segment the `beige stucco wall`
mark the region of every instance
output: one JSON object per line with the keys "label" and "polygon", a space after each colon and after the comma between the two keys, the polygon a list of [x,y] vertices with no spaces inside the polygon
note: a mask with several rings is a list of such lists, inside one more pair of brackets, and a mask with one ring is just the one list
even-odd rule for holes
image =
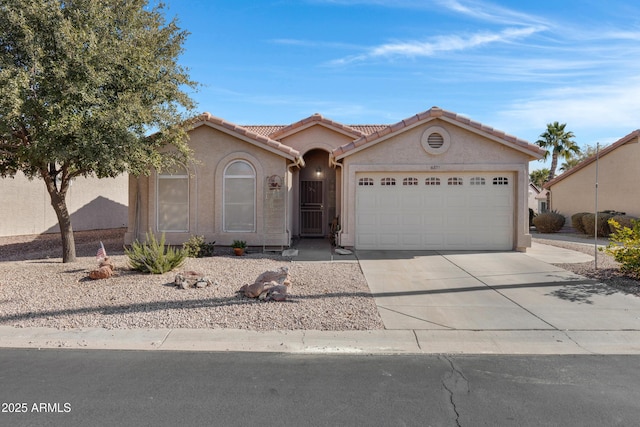
{"label": "beige stucco wall", "polygon": [[[217,245],[229,245],[235,240],[245,240],[249,246],[256,246],[280,244],[288,240],[291,226],[290,213],[283,210],[280,214],[287,222],[282,233],[265,235],[263,211],[265,194],[265,179],[273,174],[286,178],[284,197],[289,197],[291,178],[287,168],[289,162],[282,156],[230,135],[208,125],[203,125],[191,131],[189,144],[194,154],[194,161],[187,166],[190,174],[189,185],[189,230],[185,232],[165,232],[167,243],[179,245],[185,242],[193,235],[202,235],[207,242],[215,241]],[[224,232],[223,227],[223,176],[225,167],[234,160],[244,160],[251,164],[256,173],[256,230],[252,232]],[[130,202],[134,208],[139,190],[138,220],[136,220],[136,208],[130,210],[130,226],[124,240],[129,243],[136,239],[144,240],[145,232],[150,230],[157,234],[156,189],[157,175],[153,173],[148,177],[141,177],[138,183],[134,177],[130,183]]]}
{"label": "beige stucco wall", "polygon": [[[127,227],[128,175],[122,175],[115,178],[100,179],[94,178],[78,178],[74,179],[67,193],[67,204],[71,217],[73,227],[76,231]],[[28,180],[21,172],[13,178],[0,178],[0,236],[26,235],[59,232],[58,221],[51,204],[49,195],[41,179]]]}
{"label": "beige stucco wall", "polygon": [[[341,244],[345,246],[353,246],[355,241],[355,211],[356,173],[361,172],[389,171],[438,172],[461,171],[496,171],[513,172],[516,181],[514,198],[515,202],[514,223],[514,249],[524,250],[531,245],[528,222],[528,164],[530,160],[528,155],[478,134],[441,120],[435,120],[423,124],[366,148],[344,158],[342,207],[343,229]],[[451,144],[448,150],[443,154],[433,155],[426,152],[421,143],[422,133],[433,126],[439,126],[449,133]]]}
{"label": "beige stucco wall", "polygon": [[322,149],[329,152],[338,147],[354,140],[355,138],[333,130],[322,125],[314,124],[314,125],[299,131],[292,135],[280,139],[280,142],[293,148],[303,154],[313,149]]}
{"label": "beige stucco wall", "polygon": [[[639,184],[640,143],[636,142],[620,146],[598,160],[598,211],[615,210],[625,212],[629,215],[640,217],[640,188]],[[570,220],[571,215],[580,212],[595,212],[595,193],[596,163],[594,162],[555,183],[551,188],[551,209],[558,211]]]}
{"label": "beige stucco wall", "polygon": [[315,173],[317,166],[323,170],[321,178],[325,183],[325,202],[326,208],[324,224],[324,234],[329,233],[329,224],[334,217],[339,215],[341,195],[341,170],[329,167],[329,153],[334,149],[350,142],[355,138],[321,124],[315,123],[304,129],[297,129],[295,133],[281,138],[280,142],[297,150],[302,154],[305,162],[305,168],[295,172],[292,181],[293,186],[291,194],[292,224],[291,230],[294,237],[300,234],[299,192],[299,180],[316,179]]}
{"label": "beige stucco wall", "polygon": [[528,208],[532,209],[535,213],[538,213],[539,208],[538,207],[538,201],[536,197],[539,193],[530,186],[528,186]]}

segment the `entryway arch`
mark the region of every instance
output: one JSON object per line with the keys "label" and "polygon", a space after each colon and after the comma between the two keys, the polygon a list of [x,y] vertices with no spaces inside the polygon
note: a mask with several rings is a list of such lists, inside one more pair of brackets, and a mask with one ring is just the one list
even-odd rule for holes
{"label": "entryway arch", "polygon": [[304,154],[305,167],[300,170],[298,175],[299,185],[298,203],[299,221],[299,236],[304,237],[326,237],[329,233],[329,225],[336,215],[336,170],[329,166],[329,152],[322,149],[313,149]]}

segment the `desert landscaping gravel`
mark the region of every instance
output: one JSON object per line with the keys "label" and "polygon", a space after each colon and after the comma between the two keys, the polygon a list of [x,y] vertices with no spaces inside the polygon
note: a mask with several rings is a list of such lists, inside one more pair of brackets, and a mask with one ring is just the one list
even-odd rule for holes
{"label": "desert landscaping gravel", "polygon": [[[360,330],[383,329],[383,324],[358,263],[304,263],[274,255],[266,256],[256,251],[240,258],[223,253],[229,249],[222,248],[220,255],[204,258],[189,258],[183,267],[173,272],[157,275],[142,274],[128,269],[127,259],[122,250],[122,231],[114,232],[76,233],[77,263],[61,263],[59,236],[29,236],[0,238],[0,324],[20,327],[41,326],[60,328],[100,327],[110,328],[226,328],[260,330]],[[289,267],[291,285],[289,298],[284,302],[261,301],[240,296],[236,291],[245,283],[252,283],[264,271],[277,269],[283,266]],[[88,279],[88,272],[98,266],[95,255],[99,245],[101,240],[116,267],[115,275],[109,279],[95,280]],[[205,288],[179,289],[172,284],[178,271],[194,271],[219,283]]]}
{"label": "desert landscaping gravel", "polygon": [[[243,257],[231,256],[229,248],[216,248],[217,256],[189,260],[179,270],[161,275],[148,275],[129,270],[122,248],[124,229],[107,231],[76,232],[77,263],[61,263],[59,235],[0,237],[0,325],[23,327],[41,326],[59,328],[226,328],[260,330],[371,330],[384,328],[373,298],[357,262],[339,263],[297,262],[289,258],[254,251]],[[617,263],[608,255],[600,253],[598,270],[594,269],[594,263],[556,264],[563,268],[600,281],[597,286],[610,292],[624,292],[640,296],[640,282],[620,275]],[[251,283],[264,271],[277,269],[283,266],[289,267],[291,284],[289,300],[283,302],[261,301],[240,296],[237,291],[244,283]],[[116,267],[115,275],[108,279],[90,280],[87,273],[98,266],[95,255],[101,240]],[[172,284],[178,271],[195,271],[218,284],[204,288],[179,289]],[[572,249],[593,255],[595,249],[587,244],[545,239],[543,235],[533,236],[536,242]]]}

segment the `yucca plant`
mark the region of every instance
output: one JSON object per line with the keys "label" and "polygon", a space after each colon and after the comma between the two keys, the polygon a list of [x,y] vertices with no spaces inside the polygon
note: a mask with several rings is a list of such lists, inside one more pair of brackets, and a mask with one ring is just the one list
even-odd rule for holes
{"label": "yucca plant", "polygon": [[161,274],[172,270],[181,266],[185,261],[187,257],[187,252],[181,249],[176,249],[165,245],[165,236],[163,232],[159,242],[152,233],[146,233],[144,244],[137,241],[133,242],[131,249],[125,248],[125,252],[129,259],[129,263],[132,269],[140,271],[144,273]]}

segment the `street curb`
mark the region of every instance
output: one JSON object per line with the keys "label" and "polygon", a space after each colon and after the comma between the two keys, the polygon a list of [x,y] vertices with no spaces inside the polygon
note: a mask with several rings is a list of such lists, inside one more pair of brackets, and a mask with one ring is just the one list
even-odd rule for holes
{"label": "street curb", "polygon": [[542,355],[601,354],[640,354],[640,331],[581,331],[537,330],[486,330],[482,331],[460,330],[385,330],[363,331],[313,331],[303,330],[262,332],[247,330],[217,329],[139,329],[111,330],[99,328],[67,329],[43,328],[19,328],[0,325],[0,348],[115,350],[158,351],[247,352],[271,352],[295,354],[370,355],[461,354]]}

